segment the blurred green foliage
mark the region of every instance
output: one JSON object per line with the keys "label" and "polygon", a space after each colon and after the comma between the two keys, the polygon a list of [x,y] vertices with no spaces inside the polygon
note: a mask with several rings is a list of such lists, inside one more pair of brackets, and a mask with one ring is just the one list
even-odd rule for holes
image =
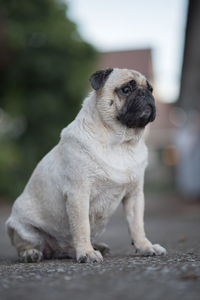
{"label": "blurred green foliage", "polygon": [[26,182],[37,162],[58,142],[61,129],[67,125],[76,115],[88,87],[88,77],[93,68],[97,54],[93,47],[81,39],[74,24],[67,17],[67,6],[60,0],[0,0],[0,52],[4,54],[0,58],[0,81],[1,85],[0,96],[0,195],[14,198],[22,191]]}

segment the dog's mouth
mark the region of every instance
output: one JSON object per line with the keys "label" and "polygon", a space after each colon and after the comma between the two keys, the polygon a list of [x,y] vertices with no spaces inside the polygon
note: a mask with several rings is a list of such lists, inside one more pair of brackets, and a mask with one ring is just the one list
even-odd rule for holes
{"label": "dog's mouth", "polygon": [[120,111],[118,117],[117,115],[117,120],[123,125],[127,126],[129,128],[143,128],[149,123],[154,121],[156,116],[156,109],[153,97],[152,97],[148,95],[143,95],[142,97],[140,96],[128,99],[127,100]]}
{"label": "dog's mouth", "polygon": [[129,128],[144,128],[148,123],[152,122],[155,118],[155,114],[151,113],[144,112],[140,115],[139,113],[135,114],[128,113],[125,115],[119,115],[117,118],[120,123],[128,127]]}

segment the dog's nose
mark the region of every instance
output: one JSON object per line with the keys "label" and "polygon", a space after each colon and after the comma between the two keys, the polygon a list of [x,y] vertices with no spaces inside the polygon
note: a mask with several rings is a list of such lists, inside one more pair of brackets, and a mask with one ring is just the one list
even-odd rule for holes
{"label": "dog's nose", "polygon": [[142,112],[141,111],[140,118],[144,118],[142,117],[146,118],[149,118],[152,113],[152,109],[151,105],[146,105],[146,106]]}
{"label": "dog's nose", "polygon": [[140,123],[144,125],[144,126],[148,124],[150,122],[152,122],[155,118],[155,110],[152,105],[148,105],[148,107],[147,105],[144,111],[143,110],[139,117]]}

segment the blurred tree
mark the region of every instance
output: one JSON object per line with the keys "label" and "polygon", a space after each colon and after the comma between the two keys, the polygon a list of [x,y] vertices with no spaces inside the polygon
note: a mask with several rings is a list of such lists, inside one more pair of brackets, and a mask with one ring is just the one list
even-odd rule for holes
{"label": "blurred tree", "polygon": [[15,0],[0,0],[0,80],[1,84],[0,95],[0,127],[4,123],[4,134],[0,131],[0,195],[15,197],[21,192],[32,170],[41,157],[53,147],[58,141],[61,129],[72,121],[80,107],[81,102],[88,87],[88,78],[96,58],[96,51],[88,44],[81,39],[74,24],[66,17],[67,7],[61,0]]}

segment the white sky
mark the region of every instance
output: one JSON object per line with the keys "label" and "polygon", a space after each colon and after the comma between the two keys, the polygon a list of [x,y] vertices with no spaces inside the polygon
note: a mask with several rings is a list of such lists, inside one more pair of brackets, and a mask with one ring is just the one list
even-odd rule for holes
{"label": "white sky", "polygon": [[180,77],[181,73],[184,37],[186,22],[188,0],[106,0],[65,0],[68,4],[69,9],[68,16],[78,25],[78,29],[81,35],[84,39],[92,44],[100,51],[130,50],[134,49],[151,47],[153,51],[153,67],[155,82],[155,89],[162,100],[169,102],[176,100],[179,92]]}

